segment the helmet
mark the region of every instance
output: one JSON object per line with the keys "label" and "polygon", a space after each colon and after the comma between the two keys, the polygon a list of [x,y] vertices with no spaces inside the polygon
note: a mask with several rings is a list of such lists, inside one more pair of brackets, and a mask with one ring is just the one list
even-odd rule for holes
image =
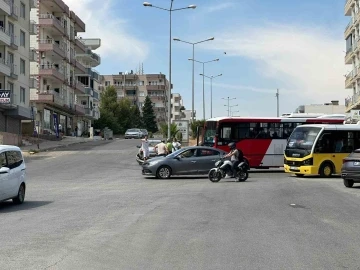
{"label": "helmet", "polygon": [[232,142],[228,144],[229,148],[232,150],[236,148],[236,146],[234,142]]}

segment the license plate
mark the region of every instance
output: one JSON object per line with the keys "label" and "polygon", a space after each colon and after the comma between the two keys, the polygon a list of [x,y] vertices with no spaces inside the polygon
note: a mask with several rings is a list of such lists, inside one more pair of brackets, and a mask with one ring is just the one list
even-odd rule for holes
{"label": "license plate", "polygon": [[356,163],[355,161],[353,165],[356,166],[360,166],[360,162],[358,161],[356,161]]}
{"label": "license plate", "polygon": [[298,171],[300,169],[297,167],[292,166],[291,165],[290,170],[293,170]]}

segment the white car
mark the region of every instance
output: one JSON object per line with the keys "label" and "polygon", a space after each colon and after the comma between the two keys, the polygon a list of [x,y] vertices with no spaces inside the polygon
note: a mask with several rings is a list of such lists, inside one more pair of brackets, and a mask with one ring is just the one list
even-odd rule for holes
{"label": "white car", "polygon": [[0,145],[0,201],[12,199],[14,203],[18,204],[22,204],[25,198],[26,184],[26,167],[22,152],[20,148],[16,146],[4,145]]}

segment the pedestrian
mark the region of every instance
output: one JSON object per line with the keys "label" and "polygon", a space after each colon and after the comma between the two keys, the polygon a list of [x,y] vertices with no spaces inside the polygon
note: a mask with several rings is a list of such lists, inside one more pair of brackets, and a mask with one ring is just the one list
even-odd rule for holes
{"label": "pedestrian", "polygon": [[173,149],[172,144],[172,142],[170,138],[168,138],[167,141],[166,147],[167,145],[167,150],[168,152],[166,153],[171,154],[172,152],[172,147]]}
{"label": "pedestrian", "polygon": [[181,148],[181,144],[179,143],[175,137],[174,136],[172,146],[172,150],[173,152],[179,150]]}
{"label": "pedestrian", "polygon": [[141,140],[142,142],[141,148],[143,152],[143,158],[145,162],[149,157],[149,144],[148,135],[146,135],[145,134],[144,139]]}
{"label": "pedestrian", "polygon": [[79,136],[78,135],[78,128],[79,127],[75,126],[75,137]]}
{"label": "pedestrian", "polygon": [[167,152],[168,152],[167,147],[165,143],[165,140],[162,140],[161,142],[157,144],[154,148],[155,148],[155,151],[157,151],[157,156],[166,156]]}

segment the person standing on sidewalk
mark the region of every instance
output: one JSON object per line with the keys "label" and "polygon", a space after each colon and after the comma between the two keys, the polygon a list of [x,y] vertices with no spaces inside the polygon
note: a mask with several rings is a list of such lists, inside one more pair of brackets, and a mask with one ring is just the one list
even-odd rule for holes
{"label": "person standing on sidewalk", "polygon": [[167,139],[167,144],[166,144],[168,152],[166,153],[171,154],[172,152],[172,143],[170,138]]}

